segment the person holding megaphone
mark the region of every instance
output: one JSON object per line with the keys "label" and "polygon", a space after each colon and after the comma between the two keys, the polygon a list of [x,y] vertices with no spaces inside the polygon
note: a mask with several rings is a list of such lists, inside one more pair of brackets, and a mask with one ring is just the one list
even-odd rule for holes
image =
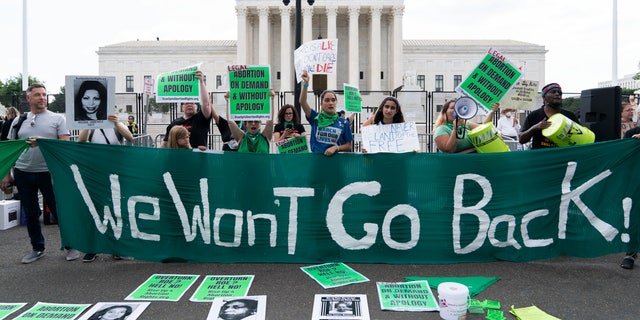
{"label": "person holding megaphone", "polygon": [[[456,99],[446,101],[435,123],[435,127],[433,136],[437,147],[440,151],[447,153],[470,153],[477,152],[468,134],[466,133],[481,125],[461,118],[456,115],[454,107],[456,103]],[[500,105],[496,103],[492,105],[492,110],[487,116],[484,122],[487,123],[492,121],[493,115]]]}

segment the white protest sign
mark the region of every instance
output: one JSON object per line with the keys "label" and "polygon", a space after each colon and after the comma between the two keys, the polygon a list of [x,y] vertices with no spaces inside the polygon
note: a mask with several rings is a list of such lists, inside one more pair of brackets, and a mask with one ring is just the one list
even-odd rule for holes
{"label": "white protest sign", "polygon": [[531,80],[526,80],[520,79],[500,101],[501,108],[510,108],[520,110],[535,110],[540,106],[536,106],[536,100],[538,92],[539,81]]}
{"label": "white protest sign", "polygon": [[333,74],[337,65],[338,49],[338,39],[319,39],[304,43],[304,44],[294,51],[294,65],[296,74],[297,82],[302,81],[301,77],[303,70],[307,70],[307,72],[315,74]]}
{"label": "white protest sign", "polygon": [[377,153],[381,152],[396,153],[419,151],[420,149],[419,141],[415,122],[406,122],[383,125],[373,125],[362,127],[362,147],[368,153]]}

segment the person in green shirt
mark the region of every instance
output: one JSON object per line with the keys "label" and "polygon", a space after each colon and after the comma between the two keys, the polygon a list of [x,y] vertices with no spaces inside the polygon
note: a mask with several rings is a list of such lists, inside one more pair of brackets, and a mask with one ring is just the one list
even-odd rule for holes
{"label": "person in green shirt", "polygon": [[[229,127],[234,138],[238,144],[238,152],[264,153],[268,154],[270,149],[270,142],[272,138],[274,125],[273,124],[273,114],[275,93],[272,89],[270,93],[272,109],[271,110],[271,118],[266,123],[266,127],[262,130],[262,124],[260,120],[246,120],[242,122],[246,132],[239,128],[235,121],[229,121]],[[225,94],[225,98],[228,99],[229,93]]]}
{"label": "person in green shirt", "polygon": [[[472,143],[468,133],[479,125],[479,124],[454,116],[454,106],[457,100],[453,99],[446,102],[443,107],[435,123],[435,127],[433,136],[437,147],[440,151],[447,153],[471,153],[476,152],[475,148]],[[491,122],[495,111],[499,106],[499,104],[494,104],[491,111],[487,116],[484,122]]]}

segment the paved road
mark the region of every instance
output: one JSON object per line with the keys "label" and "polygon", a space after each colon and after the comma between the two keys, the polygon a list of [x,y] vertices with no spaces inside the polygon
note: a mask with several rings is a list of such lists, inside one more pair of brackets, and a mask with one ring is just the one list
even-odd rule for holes
{"label": "paved road", "polygon": [[[235,275],[252,274],[256,276],[250,290],[250,295],[267,295],[267,320],[311,319],[314,293],[336,294],[341,293],[367,294],[371,319],[387,320],[420,319],[440,319],[438,312],[420,313],[381,311],[375,287],[375,281],[403,281],[403,276],[490,276],[502,279],[475,297],[481,300],[490,299],[501,301],[507,319],[516,319],[507,313],[509,306],[524,307],[535,305],[558,318],[566,319],[640,319],[640,266],[635,270],[626,270],[618,267],[622,255],[618,254],[591,259],[563,258],[525,263],[497,262],[436,265],[348,264],[372,281],[325,290],[300,270],[301,264],[272,264],[156,263],[136,261],[116,261],[105,255],[100,255],[94,263],[84,263],[80,260],[71,262],[65,261],[63,252],[57,250],[60,244],[57,226],[45,226],[44,231],[47,242],[47,256],[29,265],[20,264],[21,259],[30,249],[26,228],[21,226],[0,232],[0,252],[2,256],[0,263],[0,302],[28,302],[16,315],[39,301],[57,303],[88,303],[121,301],[152,274],[161,273],[212,275]],[[195,285],[177,302],[152,302],[139,319],[206,319],[211,303],[198,303],[187,301],[196,289]],[[470,315],[468,319],[485,319],[479,315]]]}

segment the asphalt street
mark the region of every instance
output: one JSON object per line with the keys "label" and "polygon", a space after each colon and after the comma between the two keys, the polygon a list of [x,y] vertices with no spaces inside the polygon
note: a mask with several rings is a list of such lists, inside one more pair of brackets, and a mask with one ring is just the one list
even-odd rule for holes
{"label": "asphalt street", "polygon": [[[20,259],[31,250],[25,226],[19,226],[0,232],[2,258],[0,262],[0,303],[23,302],[28,304],[8,318],[13,317],[40,301],[54,303],[89,303],[121,301],[150,276],[157,273],[201,275],[200,281],[205,275],[255,275],[249,295],[267,295],[267,320],[311,319],[314,295],[318,293],[333,294],[367,294],[371,319],[388,320],[421,319],[440,319],[439,312],[401,312],[380,310],[375,282],[402,282],[405,276],[427,276],[454,277],[477,276],[497,277],[501,279],[474,298],[482,300],[489,299],[500,301],[507,319],[516,319],[507,312],[512,304],[517,308],[535,305],[550,314],[562,319],[640,319],[640,266],[633,270],[619,268],[622,253],[589,259],[565,257],[525,263],[502,262],[435,265],[347,264],[371,281],[325,290],[301,270],[302,264],[272,264],[161,263],[126,260],[114,260],[108,255],[100,255],[93,263],[84,263],[80,260],[66,262],[64,252],[59,250],[60,244],[58,229],[56,225],[43,227],[47,245],[46,256],[31,264],[22,264]],[[139,319],[206,319],[211,304],[188,301],[198,285],[199,281],[177,302],[152,302]],[[484,319],[483,315],[468,315],[467,319]]]}

